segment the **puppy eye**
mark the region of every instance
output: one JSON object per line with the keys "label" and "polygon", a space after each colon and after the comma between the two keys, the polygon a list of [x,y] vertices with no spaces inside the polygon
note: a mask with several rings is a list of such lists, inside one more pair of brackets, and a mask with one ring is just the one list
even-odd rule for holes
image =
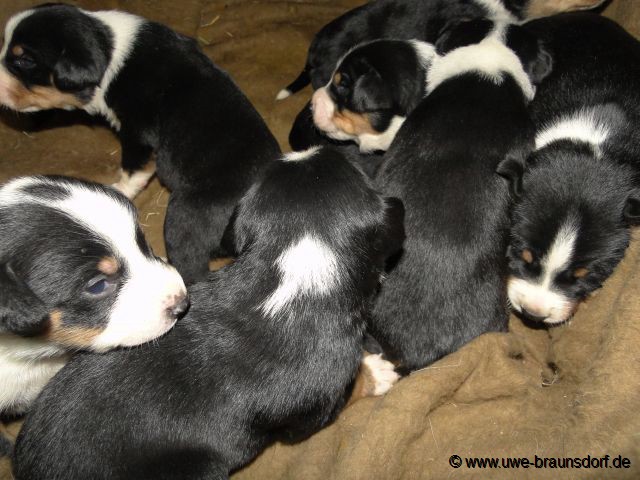
{"label": "puppy eye", "polygon": [[582,267],[575,269],[573,273],[573,277],[576,279],[581,279],[587,276],[589,272],[587,268],[583,267]]}
{"label": "puppy eye", "polygon": [[35,61],[32,58],[27,55],[21,55],[23,56],[16,57],[12,62],[14,66],[20,69],[31,69],[35,67],[36,65]]}
{"label": "puppy eye", "polygon": [[531,250],[527,249],[523,249],[520,255],[520,256],[524,262],[528,264],[532,264],[534,260],[534,256]]}
{"label": "puppy eye", "polygon": [[112,292],[115,288],[115,284],[103,276],[99,276],[89,281],[85,289],[87,293],[93,296],[103,296],[108,294]]}

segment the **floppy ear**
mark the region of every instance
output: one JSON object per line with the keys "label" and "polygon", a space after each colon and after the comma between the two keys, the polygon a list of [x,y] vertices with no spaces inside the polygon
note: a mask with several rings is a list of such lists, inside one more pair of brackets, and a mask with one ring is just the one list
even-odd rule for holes
{"label": "floppy ear", "polygon": [[382,251],[386,259],[387,258],[397,253],[402,249],[404,241],[406,237],[404,227],[404,219],[405,211],[404,206],[401,200],[395,197],[386,197],[384,200],[386,206],[385,211],[385,231],[383,237]]}
{"label": "floppy ear", "polygon": [[442,56],[458,48],[478,43],[484,39],[493,27],[493,22],[485,19],[457,18],[446,24],[440,31],[437,39],[434,45],[437,53]]}
{"label": "floppy ear", "polygon": [[73,93],[86,100],[90,99],[96,86],[98,86],[106,70],[107,64],[107,59],[100,51],[92,52],[81,49],[68,49],[63,52],[53,68],[53,83],[55,87],[61,91]]}
{"label": "floppy ear", "polygon": [[506,44],[519,58],[526,73],[533,84],[538,85],[552,72],[553,66],[553,59],[543,41],[535,35],[520,25],[511,25],[508,29],[506,37]]}
{"label": "floppy ear", "polygon": [[496,173],[503,177],[509,181],[509,189],[512,196],[518,198],[522,195],[523,185],[523,176],[527,162],[527,158],[532,149],[529,148],[521,147],[517,147],[508,152],[504,159],[499,164],[496,169]]}
{"label": "floppy ear", "polygon": [[528,75],[532,83],[536,85],[540,84],[553,70],[553,60],[551,55],[547,50],[543,42],[538,39],[538,51],[536,56],[531,60],[523,64]]}
{"label": "floppy ear", "polygon": [[359,110],[364,112],[392,108],[393,106],[392,96],[387,85],[382,78],[378,71],[371,67],[368,72],[358,79],[354,88],[354,93],[353,102],[357,105]]}
{"label": "floppy ear", "polygon": [[640,225],[640,190],[636,190],[630,194],[626,201],[623,211],[623,215],[626,221],[631,225]]}
{"label": "floppy ear", "polygon": [[23,336],[31,336],[41,332],[48,323],[48,311],[44,304],[21,279],[16,276],[9,264],[0,264],[0,331],[8,331]]}

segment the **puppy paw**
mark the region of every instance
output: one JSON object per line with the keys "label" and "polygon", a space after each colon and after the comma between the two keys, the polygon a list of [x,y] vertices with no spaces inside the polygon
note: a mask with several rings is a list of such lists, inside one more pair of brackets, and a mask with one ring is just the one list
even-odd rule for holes
{"label": "puppy paw", "polygon": [[363,359],[361,369],[364,379],[365,389],[367,396],[378,396],[383,395],[388,392],[395,383],[399,380],[400,376],[395,370],[394,365],[390,362],[383,359],[381,354],[366,354]]}

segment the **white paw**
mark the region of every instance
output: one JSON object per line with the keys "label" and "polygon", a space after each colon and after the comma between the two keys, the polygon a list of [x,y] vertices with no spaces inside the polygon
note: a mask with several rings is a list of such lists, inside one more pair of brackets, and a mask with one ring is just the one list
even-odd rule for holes
{"label": "white paw", "polygon": [[363,366],[367,369],[370,376],[371,386],[370,395],[377,396],[383,395],[390,390],[393,385],[399,380],[400,376],[399,374],[395,372],[394,365],[390,362],[383,359],[381,354],[369,354],[364,357],[363,362]]}

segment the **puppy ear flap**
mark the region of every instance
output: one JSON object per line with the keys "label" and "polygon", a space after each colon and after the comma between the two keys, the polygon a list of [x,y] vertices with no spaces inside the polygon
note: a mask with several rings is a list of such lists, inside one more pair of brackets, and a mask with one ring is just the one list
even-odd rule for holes
{"label": "puppy ear flap", "polygon": [[83,52],[79,50],[67,50],[61,56],[53,68],[52,78],[54,86],[61,91],[72,93],[87,101],[92,97],[94,90],[99,84],[106,69],[107,62],[103,55],[96,53]]}
{"label": "puppy ear flap", "polygon": [[387,85],[382,78],[380,74],[374,67],[370,66],[369,71],[358,79],[355,84],[353,102],[363,111],[368,111],[392,108],[393,106],[392,96]]}
{"label": "puppy ear flap", "polygon": [[406,238],[404,226],[404,221],[405,211],[403,203],[399,198],[393,197],[387,197],[384,199],[385,207],[385,228],[384,241],[382,249],[385,259],[397,253],[402,249],[405,238]]}
{"label": "puppy ear flap", "polygon": [[522,195],[523,187],[523,176],[527,162],[527,158],[531,150],[531,149],[519,147],[511,150],[499,164],[496,169],[496,173],[503,177],[509,181],[509,189],[511,194],[514,198],[518,198]]}
{"label": "puppy ear flap", "polygon": [[437,40],[434,42],[436,52],[442,56],[458,48],[478,43],[484,39],[493,27],[493,22],[485,19],[476,19],[464,17],[457,18],[445,24],[438,34]]}
{"label": "puppy ear flap", "polygon": [[525,69],[532,83],[536,85],[540,84],[553,70],[553,60],[551,55],[545,47],[544,43],[540,40],[538,40],[538,49],[537,56],[532,60],[524,64]]}
{"label": "puppy ear flap", "polygon": [[40,333],[48,324],[48,313],[45,305],[32,291],[27,284],[17,277],[8,263],[0,264],[0,331],[6,331],[23,336],[31,336]]}
{"label": "puppy ear flap", "polygon": [[640,225],[640,188],[631,193],[628,197],[625,204],[623,211],[623,215],[626,221],[631,225]]}

